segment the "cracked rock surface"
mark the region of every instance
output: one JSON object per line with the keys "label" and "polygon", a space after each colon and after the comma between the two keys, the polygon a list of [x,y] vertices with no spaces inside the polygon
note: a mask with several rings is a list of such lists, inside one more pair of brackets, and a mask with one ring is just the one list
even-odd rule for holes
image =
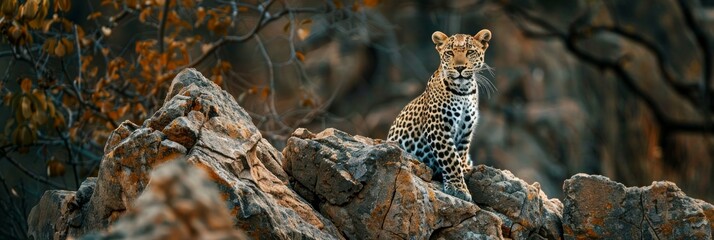
{"label": "cracked rock surface", "polygon": [[672,182],[656,182],[646,187],[627,187],[601,176],[577,174],[563,184],[566,196],[563,200],[548,198],[537,183],[528,184],[508,171],[479,165],[466,175],[466,182],[475,202],[466,202],[443,193],[439,182],[432,181],[432,171],[394,144],[329,129],[316,133],[298,128],[288,140],[286,148],[279,152],[265,140],[248,115],[229,94],[193,69],[185,69],[174,79],[162,107],[141,125],[126,121],[113,131],[106,143],[98,177],[86,179],[77,191],[47,190],[28,216],[28,235],[35,239],[97,238],[162,239],[190,238],[201,239],[561,239],[585,238],[711,239],[714,220],[714,206],[701,200],[689,198]]}
{"label": "cracked rock surface", "polygon": [[[226,204],[221,198],[215,184],[208,179],[205,173],[190,165],[183,159],[178,159],[160,166],[151,173],[151,180],[148,186],[136,200],[130,210],[109,228],[108,232],[87,234],[81,239],[239,239],[248,239],[242,230],[233,228],[230,214],[227,208],[215,207]],[[188,178],[184,176],[193,176]]]}
{"label": "cracked rock surface", "polygon": [[466,176],[466,181],[475,202],[485,208],[496,213],[503,222],[504,236],[509,238],[518,239],[560,239],[563,233],[561,220],[562,216],[563,204],[557,199],[549,199],[541,189],[539,183],[529,184],[516,177],[509,170],[501,170],[482,165],[477,165],[470,174]]}
{"label": "cracked rock surface", "polygon": [[288,141],[283,153],[285,157],[284,165],[287,173],[295,179],[293,184],[306,199],[311,199],[313,204],[323,215],[332,220],[348,239],[426,239],[430,238],[459,239],[501,239],[501,220],[494,214],[483,210],[476,205],[453,197],[437,190],[429,184],[431,173],[425,166],[408,155],[395,144],[382,142],[359,136],[354,137],[335,129],[330,129],[314,134],[304,129],[298,129]]}
{"label": "cracked rock surface", "polygon": [[28,234],[36,239],[62,239],[80,236],[90,232],[105,229],[127,212],[150,183],[150,172],[163,163],[181,157],[206,172],[209,179],[217,186],[223,204],[212,206],[218,208],[226,208],[230,215],[230,224],[237,229],[244,229],[248,237],[276,239],[341,239],[341,235],[336,227],[287,186],[287,176],[281,166],[282,154],[264,140],[246,112],[235,102],[234,98],[193,69],[187,69],[178,74],[174,80],[163,106],[140,126],[130,122],[124,122],[109,136],[97,179],[87,179],[79,192],[65,191],[46,191],[39,204],[30,212]]}
{"label": "cracked rock surface", "polygon": [[712,239],[712,222],[714,218],[711,204],[688,197],[673,183],[664,181],[654,182],[650,186],[642,187],[627,187],[602,176],[578,174],[565,181],[563,189],[565,193],[563,218],[564,236],[568,238],[595,238],[618,239],[624,238],[637,239]]}

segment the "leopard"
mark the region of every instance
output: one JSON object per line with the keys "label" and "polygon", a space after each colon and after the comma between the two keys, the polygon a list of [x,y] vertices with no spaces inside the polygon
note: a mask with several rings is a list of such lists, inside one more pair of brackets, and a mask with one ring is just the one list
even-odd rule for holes
{"label": "leopard", "polygon": [[440,58],[440,64],[427,83],[425,91],[403,108],[389,129],[387,141],[396,143],[407,152],[414,156],[433,170],[435,178],[439,177],[443,182],[443,192],[463,200],[471,202],[472,198],[464,179],[465,174],[471,171],[473,163],[469,153],[470,145],[479,117],[479,88],[496,90],[494,86],[483,73],[487,71],[492,73],[490,67],[483,61],[492,36],[490,29],[482,29],[474,35],[462,34],[447,35],[440,31],[434,32],[431,37]]}

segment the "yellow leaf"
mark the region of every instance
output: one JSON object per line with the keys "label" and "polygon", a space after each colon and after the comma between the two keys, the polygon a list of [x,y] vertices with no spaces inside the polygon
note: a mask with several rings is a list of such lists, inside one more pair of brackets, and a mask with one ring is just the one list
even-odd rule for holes
{"label": "yellow leaf", "polygon": [[98,11],[92,13],[87,16],[87,20],[92,20],[97,18],[103,15],[102,14],[102,13]]}
{"label": "yellow leaf", "polygon": [[43,32],[48,33],[53,23],[56,21],[57,17],[56,13],[53,18],[54,19],[48,20],[50,21],[46,21],[43,27]]}
{"label": "yellow leaf", "polygon": [[110,111],[112,112],[108,112],[107,115],[110,119],[115,120],[117,120],[119,118],[119,114],[115,111]]}
{"label": "yellow leaf", "polygon": [[111,35],[112,31],[111,28],[104,26],[102,26],[101,29],[102,33],[106,36],[107,36],[107,37]]}
{"label": "yellow leaf", "polygon": [[54,50],[56,46],[57,40],[54,38],[48,38],[43,45],[42,49],[46,52],[51,54],[54,55]]}
{"label": "yellow leaf", "polygon": [[21,115],[23,119],[30,119],[30,118],[32,115],[32,106],[31,101],[28,97],[24,96],[22,97],[21,98]]}
{"label": "yellow leaf", "polygon": [[202,44],[201,49],[204,54],[210,50],[213,46],[211,43],[206,43],[208,44]]}
{"label": "yellow leaf", "polygon": [[61,38],[60,42],[61,42],[62,46],[63,44],[65,49],[66,54],[71,54],[73,51],[74,46],[72,42],[67,38]]}
{"label": "yellow leaf", "polygon": [[201,25],[204,20],[206,16],[206,12],[204,8],[203,7],[199,7],[197,10],[196,14],[197,18],[195,25],[197,27]]}
{"label": "yellow leaf", "polygon": [[301,27],[297,32],[299,39],[302,40],[306,39],[310,34],[310,30],[306,28]]}
{"label": "yellow leaf", "polygon": [[36,18],[39,12],[40,4],[40,0],[27,0],[20,8],[20,16],[23,20],[28,21],[32,20]]}
{"label": "yellow leaf", "polygon": [[31,122],[39,126],[40,126],[44,125],[47,121],[47,116],[45,112],[39,111],[34,111],[36,112],[32,113],[31,120]]}
{"label": "yellow leaf", "polygon": [[266,87],[265,89],[264,87],[261,93],[261,98],[266,101],[269,96],[271,92],[271,89]]}
{"label": "yellow leaf", "polygon": [[1,14],[9,18],[12,18],[18,9],[17,0],[3,0],[0,4],[0,14]]}
{"label": "yellow leaf", "polygon": [[296,56],[299,61],[304,62],[305,58],[304,54],[302,52],[298,51],[296,51]]}
{"label": "yellow leaf", "polygon": [[148,7],[150,8],[144,8],[139,15],[139,19],[142,23],[146,22],[147,17],[151,15],[151,12],[152,8]]}
{"label": "yellow leaf", "polygon": [[69,12],[71,6],[71,2],[73,1],[67,0],[55,0],[54,3],[54,11],[56,12],[59,10],[65,12]]}
{"label": "yellow leaf", "polygon": [[47,173],[48,177],[52,177],[63,176],[65,173],[65,167],[63,163],[57,160],[53,157],[50,161],[47,162]]}
{"label": "yellow leaf", "polygon": [[118,115],[123,116],[124,116],[127,111],[128,111],[131,106],[132,105],[128,104],[121,107],[117,110]]}
{"label": "yellow leaf", "polygon": [[59,114],[54,117],[54,127],[59,128],[63,127],[65,125],[65,121],[64,118],[62,114]]}
{"label": "yellow leaf", "polygon": [[364,0],[364,5],[367,7],[374,7],[379,4],[380,1],[378,0]]}
{"label": "yellow leaf", "polygon": [[45,94],[40,90],[38,89],[34,89],[32,92],[32,93],[38,101],[36,102],[40,104],[38,107],[42,110],[47,110],[47,102]]}
{"label": "yellow leaf", "polygon": [[47,109],[50,116],[55,116],[56,112],[55,111],[55,107],[53,103],[48,99],[46,103],[45,104],[47,105]]}
{"label": "yellow leaf", "polygon": [[42,28],[42,24],[49,11],[49,0],[28,0],[23,6],[22,10],[24,10],[21,15],[28,23],[30,27],[34,29],[38,29]]}
{"label": "yellow leaf", "polygon": [[185,6],[183,7],[189,8],[193,8],[195,4],[194,1],[195,0],[183,0],[182,3]]}
{"label": "yellow leaf", "polygon": [[223,76],[221,75],[214,75],[211,80],[216,84],[218,85],[222,85],[223,81]]}
{"label": "yellow leaf", "polygon": [[32,80],[28,78],[23,78],[20,83],[21,90],[25,93],[30,93],[32,86]]}
{"label": "yellow leaf", "polygon": [[11,43],[19,45],[25,45],[32,42],[32,37],[27,30],[26,26],[17,24],[17,22],[13,22],[13,25],[7,30],[8,36],[9,39]]}
{"label": "yellow leaf", "polygon": [[63,43],[60,40],[56,46],[53,52],[55,56],[59,57],[63,57],[66,53],[66,49]]}

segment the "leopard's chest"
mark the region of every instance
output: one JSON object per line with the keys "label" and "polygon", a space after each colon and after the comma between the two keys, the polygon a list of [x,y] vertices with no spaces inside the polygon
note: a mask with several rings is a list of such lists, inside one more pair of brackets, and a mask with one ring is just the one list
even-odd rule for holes
{"label": "leopard's chest", "polygon": [[452,136],[456,137],[455,142],[460,142],[461,138],[466,137],[471,131],[477,120],[478,116],[478,103],[476,99],[472,98],[458,98],[452,100],[452,104],[455,106],[455,110],[453,114],[453,119]]}
{"label": "leopard's chest", "polygon": [[455,137],[454,141],[457,142],[463,137],[468,134],[475,124],[478,118],[478,100],[476,96],[454,96],[446,95],[438,98],[442,101],[439,101],[432,102],[432,106],[438,114],[436,117],[440,117],[442,121],[437,121],[446,125],[440,129],[448,131],[450,136]]}

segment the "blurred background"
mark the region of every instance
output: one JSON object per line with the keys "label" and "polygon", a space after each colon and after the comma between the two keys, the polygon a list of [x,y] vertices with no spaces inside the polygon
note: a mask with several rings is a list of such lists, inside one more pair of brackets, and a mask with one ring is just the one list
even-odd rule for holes
{"label": "blurred background", "polygon": [[399,110],[423,91],[439,60],[430,36],[434,32],[474,34],[485,27],[494,33],[485,60],[495,70],[490,78],[499,91],[480,95],[481,118],[470,153],[475,162],[509,170],[529,183],[538,182],[550,197],[561,197],[563,181],[576,173],[600,174],[629,186],[643,186],[659,180],[673,181],[689,195],[713,203],[714,159],[714,64],[714,0],[603,1],[455,0],[390,1],[368,0],[301,1],[161,0],[136,1],[2,0],[0,60],[3,101],[0,123],[5,126],[0,144],[0,171],[3,223],[14,227],[0,236],[22,237],[26,231],[25,216],[46,189],[75,190],[85,177],[96,175],[107,135],[125,119],[140,124],[160,107],[171,79],[184,67],[194,67],[232,94],[274,146],[281,150],[294,128],[305,127],[316,133],[330,126],[349,133],[384,139]]}

